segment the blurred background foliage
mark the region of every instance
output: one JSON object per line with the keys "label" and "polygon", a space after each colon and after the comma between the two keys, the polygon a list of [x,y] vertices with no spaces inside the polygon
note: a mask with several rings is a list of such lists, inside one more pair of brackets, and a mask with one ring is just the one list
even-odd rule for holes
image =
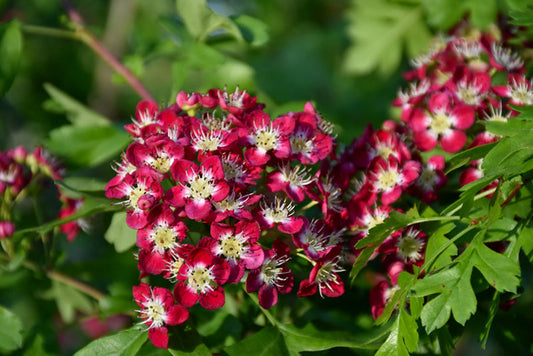
{"label": "blurred background foliage", "polygon": [[[174,104],[176,95],[180,90],[204,92],[210,88],[227,86],[230,92],[237,86],[258,97],[273,116],[289,110],[301,111],[306,101],[312,101],[323,117],[335,124],[341,142],[348,143],[362,133],[368,122],[376,126],[395,115],[390,104],[403,84],[402,73],[410,68],[408,60],[427,50],[434,35],[443,34],[462,19],[469,19],[481,30],[492,31],[491,24],[509,26],[507,14],[511,14],[515,25],[533,25],[533,11],[524,0],[212,0],[94,0],[72,2],[83,18],[86,27],[141,80],[160,105]],[[132,88],[86,45],[73,37],[72,27],[60,0],[0,0],[0,59],[0,89],[6,93],[0,100],[0,150],[22,145],[29,149],[42,144],[66,163],[70,176],[91,177],[101,185],[114,175],[109,165],[129,143],[121,125],[128,123],[140,98]],[[106,238],[120,254],[112,251],[103,237],[112,217],[106,215],[93,222],[93,228],[84,234],[95,238],[79,238],[70,244],[59,240],[55,246],[63,253],[58,259],[61,271],[89,282],[95,287],[110,294],[108,314],[113,312],[113,298],[124,303],[117,311],[131,309],[131,285],[137,283],[136,260],[131,256],[133,237],[116,242],[107,234]],[[310,301],[301,302],[294,312],[305,318],[301,322],[319,318],[326,325],[352,330],[371,329],[367,291],[355,289],[346,294],[356,302],[340,310],[334,301],[321,301],[325,309],[311,310]],[[56,299],[58,305],[65,302],[63,293],[43,279],[41,285],[18,283],[30,277],[20,273],[9,280],[0,275],[0,287],[17,286],[2,293],[3,304],[9,304],[21,317],[26,327],[40,323],[43,329],[50,318],[40,314],[54,311],[32,303],[29,296],[40,288],[50,288],[42,300]],[[68,315],[87,306],[86,300],[73,295],[62,312]],[[528,28],[518,28],[516,43],[522,46],[533,38]],[[69,335],[73,349],[87,341],[74,333]],[[239,323],[222,312],[213,323]],[[353,316],[358,310],[361,314],[353,326]],[[532,56],[526,48],[522,53],[525,58]],[[54,343],[36,339],[34,343]]]}

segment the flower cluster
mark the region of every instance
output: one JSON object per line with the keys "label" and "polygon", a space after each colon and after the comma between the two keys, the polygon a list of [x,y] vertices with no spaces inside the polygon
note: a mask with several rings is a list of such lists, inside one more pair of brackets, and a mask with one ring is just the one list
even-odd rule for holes
{"label": "flower cluster", "polygon": [[[364,134],[342,150],[338,150],[332,126],[318,114],[312,104],[307,103],[301,112],[292,112],[271,118],[256,98],[238,89],[232,93],[216,88],[203,93],[178,93],[175,104],[161,109],[153,102],[142,101],[138,104],[133,122],[125,127],[134,139],[115,167],[117,175],[106,185],[106,197],[119,199],[127,210],[127,225],[137,231],[138,263],[141,278],[157,274],[169,283],[165,286],[150,286],[144,282],[133,290],[141,318],[149,330],[150,339],[157,347],[168,347],[168,326],[184,322],[189,317],[189,309],[198,303],[205,309],[217,309],[225,304],[225,285],[244,282],[247,293],[257,292],[260,306],[268,309],[277,303],[280,294],[290,293],[299,278],[297,296],[302,297],[318,294],[323,297],[338,297],[344,293],[344,283],[341,277],[345,265],[361,252],[354,246],[393,212],[406,210],[417,200],[424,204],[433,204],[450,178],[444,173],[447,157],[463,149],[496,141],[498,137],[484,130],[483,121],[504,121],[517,114],[510,105],[533,105],[533,85],[525,78],[522,60],[489,35],[465,36],[457,34],[438,42],[429,53],[414,60],[415,69],[405,74],[410,83],[408,90],[400,91],[393,105],[400,108],[399,120],[386,120],[378,130],[368,126]],[[413,225],[389,235],[370,258],[380,260],[385,274],[376,279],[370,295],[373,317],[380,315],[396,289],[399,273],[423,266],[428,235],[421,226]],[[483,176],[478,160],[460,173],[459,184],[464,185]],[[298,274],[308,266],[302,279]]]}
{"label": "flower cluster", "polygon": [[[256,98],[243,91],[229,92],[212,88],[206,93],[178,93],[175,104],[161,109],[155,103],[144,101],[138,104],[133,122],[125,127],[134,140],[116,165],[117,174],[106,186],[106,197],[120,199],[127,210],[127,225],[137,230],[138,266],[142,276],[159,275],[168,281],[169,285],[153,287],[143,284],[135,289],[135,299],[141,308],[140,317],[148,327],[151,341],[159,347],[168,347],[168,331],[164,325],[175,325],[188,319],[188,309],[198,303],[206,309],[221,308],[225,302],[224,285],[244,282],[248,293],[258,292],[260,306],[268,309],[277,303],[278,294],[291,292],[295,279],[289,265],[295,252],[302,251],[302,262],[309,265],[309,277],[300,284],[298,295],[303,296],[319,293],[330,297],[343,294],[343,283],[337,273],[341,271],[342,231],[326,219],[308,220],[301,212],[323,200],[325,192],[317,177],[321,162],[331,156],[335,145],[331,124],[322,119],[309,102],[301,112],[290,112],[275,118],[270,117]],[[166,297],[155,298],[155,292]]]}
{"label": "flower cluster", "polygon": [[[46,184],[45,179],[50,179],[54,181],[63,180],[64,169],[54,157],[52,157],[40,147],[35,148],[32,152],[28,152],[22,146],[0,153],[0,200],[1,204],[0,213],[0,238],[7,238],[13,235],[16,229],[13,211],[16,205],[26,197],[30,190],[38,186]],[[81,208],[83,201],[79,199],[73,199],[57,190],[57,196],[62,206],[57,217],[60,219],[69,217]],[[69,241],[75,238],[80,231],[80,223],[77,221],[71,221],[60,226],[60,230],[66,235]]]}

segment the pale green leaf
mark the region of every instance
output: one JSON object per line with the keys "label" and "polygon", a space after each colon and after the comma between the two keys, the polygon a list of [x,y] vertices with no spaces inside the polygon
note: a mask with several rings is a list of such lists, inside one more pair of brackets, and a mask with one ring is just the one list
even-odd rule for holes
{"label": "pale green leaf", "polygon": [[205,344],[201,343],[197,345],[191,350],[186,351],[173,349],[169,348],[168,350],[171,355],[176,356],[212,356],[212,354],[208,347]]}
{"label": "pale green leaf", "polygon": [[60,113],[64,113],[73,125],[86,126],[109,126],[111,123],[109,119],[91,110],[81,103],[59,89],[50,83],[45,83],[44,88],[50,96],[53,104],[49,102],[45,104],[48,108]]}
{"label": "pale green leaf", "polygon": [[90,299],[84,294],[75,289],[69,285],[63,283],[53,279],[51,289],[45,292],[43,296],[48,299],[54,299],[57,305],[60,314],[64,322],[69,323],[73,322],[77,311],[89,312],[93,309],[93,305]]}
{"label": "pale green leaf", "polygon": [[375,70],[384,75],[392,73],[398,66],[402,57],[402,51],[405,45],[410,56],[414,56],[427,49],[430,38],[429,32],[423,20],[422,9],[419,4],[410,4],[390,2],[386,0],[373,0],[375,1],[355,2],[350,11],[348,32],[353,43],[347,50],[344,60],[344,69],[348,72],[354,74],[364,74]]}
{"label": "pale green leaf", "polygon": [[69,162],[76,165],[87,167],[92,167],[105,162],[109,162],[113,158],[118,156],[123,149],[129,144],[131,140],[128,134],[124,131],[112,126],[90,126],[71,125],[60,127],[51,131],[50,136],[46,144],[49,150],[56,155],[62,157]]}
{"label": "pale green leaf", "polygon": [[386,356],[390,355],[399,356],[407,356],[411,352],[417,351],[418,339],[417,325],[413,317],[406,312],[402,307],[399,313],[387,340],[381,345],[376,354],[376,356]]}
{"label": "pale green leaf", "polygon": [[268,28],[267,24],[256,18],[244,14],[237,17],[236,16],[233,20],[239,27],[244,37],[252,46],[257,47],[261,46],[265,44],[269,41],[269,37]]}
{"label": "pale green leaf", "polygon": [[7,353],[20,348],[23,342],[22,329],[22,323],[19,317],[4,307],[0,306],[0,352]]}
{"label": "pale green leaf", "polygon": [[136,355],[138,351],[146,341],[148,337],[148,333],[142,330],[138,327],[132,327],[132,328],[118,332],[118,333],[95,340],[90,343],[82,349],[75,353],[75,356],[92,356],[96,355],[117,356],[131,356]]}
{"label": "pale green leaf", "polygon": [[129,228],[126,223],[126,212],[116,212],[112,218],[111,223],[104,236],[106,240],[110,243],[114,245],[116,251],[120,253],[128,250],[136,244],[136,230]]}
{"label": "pale green leaf", "polygon": [[230,35],[239,41],[243,41],[244,40],[239,28],[232,20],[222,15],[213,12],[208,6],[206,0],[176,0],[177,10],[185,25],[190,34],[200,42],[204,42],[215,30],[222,29],[226,31]]}

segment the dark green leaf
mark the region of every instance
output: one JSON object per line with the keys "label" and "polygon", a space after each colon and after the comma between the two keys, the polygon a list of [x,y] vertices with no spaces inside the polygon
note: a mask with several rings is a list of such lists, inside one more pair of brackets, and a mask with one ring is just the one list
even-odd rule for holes
{"label": "dark green leaf", "polygon": [[204,344],[203,343],[196,345],[193,350],[187,351],[178,350],[172,349],[169,348],[168,350],[171,355],[178,356],[212,356],[212,354],[208,347]]}
{"label": "dark green leaf", "polygon": [[513,19],[509,22],[515,25],[522,26],[532,26],[533,24],[533,9],[529,9],[525,10],[526,9],[519,11],[510,11],[509,14],[512,18]]}
{"label": "dark green leaf", "polygon": [[96,178],[84,177],[65,177],[62,183],[69,188],[76,191],[83,192],[102,192],[105,190],[106,182]]}
{"label": "dark green leaf", "polygon": [[23,355],[24,356],[32,356],[36,355],[43,356],[51,356],[55,355],[46,351],[44,343],[45,343],[44,336],[40,334],[36,335],[31,345],[25,351]]}
{"label": "dark green leaf", "polygon": [[22,49],[22,43],[23,39],[21,31],[21,26],[19,20],[11,20],[5,27],[0,43],[0,96],[3,96],[10,88],[17,73],[21,61]]}
{"label": "dark green leaf", "polygon": [[278,356],[289,355],[289,352],[285,343],[283,336],[278,329],[271,327],[266,327],[246,338],[238,343],[225,348],[224,352],[231,356],[251,355],[264,356]]}
{"label": "dark green leaf", "polygon": [[98,355],[121,356],[131,356],[136,355],[138,351],[146,341],[148,337],[148,333],[146,331],[142,331],[139,327],[133,327],[129,329],[121,331],[115,334],[98,339],[91,342],[87,346],[75,353],[75,356],[91,356]]}
{"label": "dark green leaf", "polygon": [[18,316],[13,313],[9,310],[1,306],[0,307],[0,352],[7,353],[22,347],[23,338],[22,333],[22,323]]}
{"label": "dark green leaf", "polygon": [[110,243],[114,245],[116,251],[120,253],[128,250],[136,244],[136,230],[129,228],[126,223],[126,212],[116,212],[112,218],[111,223],[104,236],[106,240]]}
{"label": "dark green leaf", "polygon": [[528,258],[530,262],[533,262],[533,227],[527,226],[525,226],[521,231],[519,237],[519,242],[521,246],[523,251]]}
{"label": "dark green leaf", "polygon": [[456,255],[458,251],[456,246],[452,243],[445,236],[448,232],[452,231],[455,226],[452,222],[448,222],[429,235],[426,251],[426,261],[434,260],[428,269],[428,272],[438,269],[452,262],[452,256]]}

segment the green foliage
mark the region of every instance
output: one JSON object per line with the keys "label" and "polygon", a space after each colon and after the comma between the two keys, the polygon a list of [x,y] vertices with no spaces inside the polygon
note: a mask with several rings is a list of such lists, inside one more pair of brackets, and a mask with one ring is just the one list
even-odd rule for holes
{"label": "green foliage", "polygon": [[45,88],[53,100],[47,104],[47,108],[55,112],[64,113],[72,124],[62,126],[51,131],[46,146],[55,154],[66,159],[70,163],[80,166],[91,167],[108,161],[117,156],[130,141],[126,132],[113,125],[111,121],[89,109],[50,84],[45,84]]}
{"label": "green foliage", "polygon": [[422,8],[418,5],[398,3],[386,0],[377,1],[359,1],[354,3],[349,16],[350,24],[349,33],[354,44],[347,50],[344,66],[347,72],[354,74],[368,73],[375,70],[382,75],[390,75],[399,65],[402,58],[402,53],[405,45],[409,57],[414,57],[426,50],[431,36],[427,27],[424,23]]}
{"label": "green foliage", "polygon": [[21,26],[20,22],[16,20],[12,20],[7,24],[4,23],[0,41],[0,58],[3,58],[0,62],[0,97],[4,95],[10,88],[17,73],[21,61],[22,51],[22,45],[23,39],[21,31]]}
{"label": "green foliage", "polygon": [[136,326],[126,330],[121,331],[113,335],[107,336],[93,341],[79,351],[74,354],[77,356],[103,355],[116,356],[131,356],[136,355],[139,350],[146,341],[148,337],[147,333]]}
{"label": "green foliage", "polygon": [[176,0],[178,14],[180,15],[189,33],[197,40],[201,42],[206,41],[213,32],[218,29],[223,29],[231,36],[239,41],[243,41],[243,37],[238,26],[230,19],[214,12],[208,7],[205,0]]}
{"label": "green foliage", "polygon": [[401,308],[390,333],[389,336],[377,351],[376,356],[394,355],[399,356],[407,356],[411,352],[416,351],[418,344],[418,340],[417,325],[413,317],[406,312],[403,308]]}
{"label": "green foliage", "polygon": [[0,307],[0,352],[4,353],[8,353],[21,347],[23,342],[22,329],[22,323],[18,316],[9,310],[1,306]]}
{"label": "green foliage", "polygon": [[114,245],[116,251],[119,253],[125,252],[134,246],[136,242],[136,231],[128,227],[126,223],[126,212],[118,212],[113,215],[110,225],[105,234],[105,238],[109,243]]}
{"label": "green foliage", "polygon": [[74,321],[74,318],[77,311],[86,312],[93,310],[93,305],[90,299],[85,295],[71,286],[56,280],[52,280],[52,285],[50,289],[43,294],[43,297],[47,299],[53,299],[56,303],[61,317],[66,323],[70,323]]}

